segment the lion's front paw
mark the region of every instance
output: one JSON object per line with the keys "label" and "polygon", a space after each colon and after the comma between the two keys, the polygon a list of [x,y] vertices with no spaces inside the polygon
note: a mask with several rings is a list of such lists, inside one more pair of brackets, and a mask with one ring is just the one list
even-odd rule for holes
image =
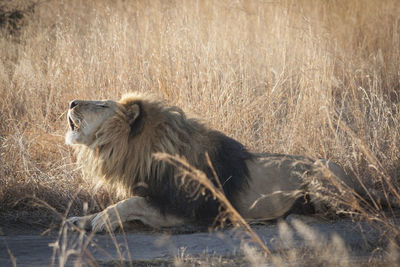
{"label": "lion's front paw", "polygon": [[69,229],[74,231],[82,229],[86,231],[91,231],[91,222],[93,218],[96,215],[90,215],[86,216],[76,217],[71,217],[66,220],[67,223],[66,224]]}
{"label": "lion's front paw", "polygon": [[108,231],[112,232],[116,230],[122,223],[120,217],[119,217],[115,208],[107,208],[107,209],[103,211],[98,213],[93,219],[91,222],[91,230],[95,232],[103,232],[107,230]]}

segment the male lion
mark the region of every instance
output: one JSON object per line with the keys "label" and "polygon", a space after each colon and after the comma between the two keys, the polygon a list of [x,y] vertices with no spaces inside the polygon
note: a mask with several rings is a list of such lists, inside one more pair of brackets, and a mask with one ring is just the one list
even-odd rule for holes
{"label": "male lion", "polygon": [[[220,209],[220,204],[211,196],[201,194],[195,197],[178,180],[180,174],[176,167],[165,161],[156,160],[153,155],[158,152],[184,157],[189,164],[202,171],[216,184],[214,170],[227,198],[242,216],[247,220],[270,220],[284,216],[295,207],[299,208],[314,209],[307,194],[308,190],[305,177],[318,171],[315,163],[306,157],[272,154],[257,155],[249,152],[242,144],[218,131],[211,130],[197,120],[186,117],[180,108],[168,106],[163,102],[146,95],[132,93],[123,97],[120,101],[89,101],[75,100],[70,103],[68,118],[70,129],[66,135],[66,143],[73,146],[79,163],[83,166],[85,174],[105,180],[121,193],[126,195],[127,199],[117,203],[96,214],[82,217],[71,217],[68,221],[92,231],[104,231],[108,222],[111,230],[115,230],[120,224],[129,221],[138,220],[154,228],[177,226],[190,222],[199,222],[210,223],[215,219]],[[347,177],[343,170],[336,164],[323,162],[335,175],[348,184]],[[213,169],[205,158],[208,153]]]}

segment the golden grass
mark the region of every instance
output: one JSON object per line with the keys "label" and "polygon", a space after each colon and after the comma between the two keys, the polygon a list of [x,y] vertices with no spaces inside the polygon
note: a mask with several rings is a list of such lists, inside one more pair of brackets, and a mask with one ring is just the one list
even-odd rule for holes
{"label": "golden grass", "polygon": [[[17,38],[11,38],[6,31],[1,32],[0,45],[0,211],[7,212],[14,210],[24,211],[37,209],[25,197],[33,196],[53,205],[59,212],[64,212],[71,200],[76,199],[70,211],[75,214],[81,212],[83,202],[89,202],[89,213],[112,200],[112,193],[105,191],[94,193],[82,177],[63,138],[67,128],[65,117],[68,102],[75,98],[86,99],[110,98],[117,99],[124,93],[135,90],[152,92],[206,120],[211,126],[239,140],[253,150],[308,155],[313,157],[330,159],[339,163],[364,183],[367,189],[376,188],[396,198],[399,192],[400,162],[400,3],[395,0],[348,1],[344,0],[330,1],[293,0],[273,1],[111,1],[72,1],[49,1],[38,4]],[[361,211],[357,203],[347,203],[364,216],[379,219],[382,214],[379,206]],[[382,220],[391,223],[390,214]]]}

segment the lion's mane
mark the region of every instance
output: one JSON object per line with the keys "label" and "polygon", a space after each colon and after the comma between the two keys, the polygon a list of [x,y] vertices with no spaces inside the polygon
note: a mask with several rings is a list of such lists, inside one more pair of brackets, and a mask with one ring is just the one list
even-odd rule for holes
{"label": "lion's mane", "polygon": [[[194,198],[175,180],[179,174],[177,169],[167,162],[156,160],[153,155],[159,152],[184,157],[192,165],[205,173],[214,182],[213,173],[206,160],[207,152],[226,195],[231,202],[236,195],[248,185],[249,173],[245,161],[252,158],[251,154],[238,142],[217,131],[210,130],[198,120],[187,118],[180,108],[168,106],[163,102],[146,95],[135,93],[124,96],[119,102],[119,106],[114,116],[103,123],[96,133],[96,139],[89,147],[81,145],[76,146],[77,158],[84,170],[84,174],[101,180],[105,180],[116,189],[127,196],[138,194],[147,198],[150,203],[159,208],[161,212],[199,220],[213,219],[218,214],[219,204],[211,197],[201,196]],[[139,116],[132,122],[133,106],[139,106]]]}

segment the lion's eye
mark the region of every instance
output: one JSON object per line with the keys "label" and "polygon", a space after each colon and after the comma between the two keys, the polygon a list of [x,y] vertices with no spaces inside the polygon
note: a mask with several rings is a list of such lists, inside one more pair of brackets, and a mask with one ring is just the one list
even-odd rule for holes
{"label": "lion's eye", "polygon": [[103,104],[99,104],[96,106],[103,108],[107,108],[108,106]]}

